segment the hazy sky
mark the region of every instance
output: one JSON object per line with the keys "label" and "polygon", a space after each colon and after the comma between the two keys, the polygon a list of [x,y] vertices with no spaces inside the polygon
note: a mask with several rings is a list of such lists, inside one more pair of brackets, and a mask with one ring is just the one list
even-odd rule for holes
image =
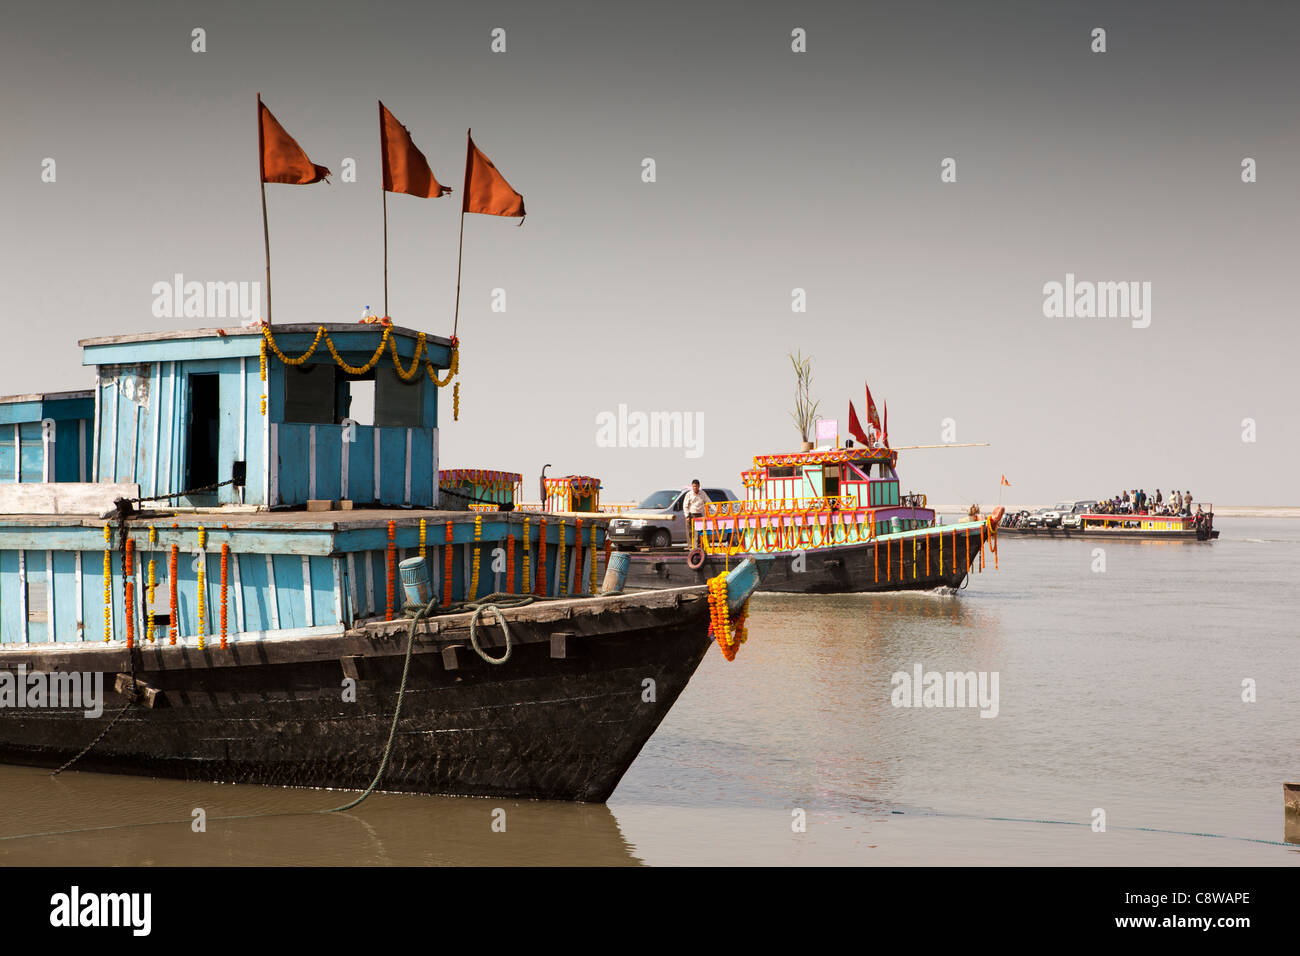
{"label": "hazy sky", "polygon": [[[842,419],[865,379],[888,405],[894,444],[940,442],[943,419],[954,419],[957,441],[989,441],[992,447],[903,454],[903,484],[941,502],[995,501],[1002,472],[1014,483],[1007,500],[1035,504],[1135,487],[1190,488],[1199,501],[1294,504],[1300,460],[1295,420],[1297,201],[1300,196],[1300,5],[1225,3],[329,3],[6,3],[0,40],[0,276],[4,291],[4,394],[86,386],[77,338],[157,329],[150,287],[159,280],[260,281],[263,268],[254,104],[257,91],[314,160],[338,172],[345,156],[357,160],[358,182],[268,187],[277,322],[351,321],[382,303],[377,97],[408,127],[453,198],[390,197],[390,306],[396,322],[445,335],[451,330],[465,127],[527,201],[528,221],[468,216],[462,297],[462,420],[442,419],[442,465],[522,470],[532,491],[540,465],[602,477],[610,501],[696,478],[735,487],[753,455],[796,448],[788,351],[811,353],[823,413]],[[1082,280],[1151,282],[1151,327],[1136,330],[1126,318],[1044,318],[1043,286],[1070,273]],[[703,413],[703,451],[597,447],[596,416],[622,403],[631,410]],[[1242,158],[1258,161],[1258,183],[1241,182]],[[1106,29],[1107,53],[1090,52],[1094,27]],[[807,53],[791,52],[792,29],[807,30]],[[490,311],[491,289],[506,289],[506,313]],[[807,313],[791,313],[793,288],[806,289]],[[939,181],[944,158],[956,159],[957,182]],[[44,158],[56,159],[57,182],[40,181]],[[206,30],[207,52],[191,52],[193,28]],[[1242,419],[1256,420],[1257,442],[1242,442]],[[506,53],[489,49],[495,27],[506,30]],[[655,159],[657,182],[642,182],[644,158]]]}

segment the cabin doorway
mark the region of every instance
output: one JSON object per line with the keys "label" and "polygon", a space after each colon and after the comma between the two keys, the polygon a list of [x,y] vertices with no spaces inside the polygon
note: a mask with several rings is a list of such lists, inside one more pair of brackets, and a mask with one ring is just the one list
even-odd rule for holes
{"label": "cabin doorway", "polygon": [[838,497],[840,493],[840,468],[836,465],[828,465],[824,467],[823,480],[823,497],[830,498]]}
{"label": "cabin doorway", "polygon": [[218,480],[219,421],[219,377],[217,373],[190,374],[188,381],[189,387],[188,452],[185,489],[195,489],[216,484]]}

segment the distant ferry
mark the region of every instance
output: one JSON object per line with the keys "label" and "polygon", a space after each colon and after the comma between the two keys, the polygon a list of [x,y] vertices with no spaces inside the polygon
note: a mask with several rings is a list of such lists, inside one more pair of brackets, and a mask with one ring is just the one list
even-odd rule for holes
{"label": "distant ferry", "polygon": [[1105,537],[1119,539],[1182,539],[1206,541],[1218,538],[1220,532],[1213,527],[1214,514],[1212,502],[1199,503],[1196,513],[1179,515],[1130,513],[1105,513],[1094,510],[1099,502],[1093,501],[1059,503],[1055,508],[1009,515],[1002,523],[999,534],[1048,537]]}

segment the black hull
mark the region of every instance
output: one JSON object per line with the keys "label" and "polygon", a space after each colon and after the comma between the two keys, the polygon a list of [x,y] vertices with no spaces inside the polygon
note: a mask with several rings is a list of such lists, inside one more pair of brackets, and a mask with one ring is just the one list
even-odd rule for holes
{"label": "black hull", "polygon": [[[952,531],[943,532],[942,567],[936,534],[931,540],[928,562],[924,540],[918,537],[915,562],[910,539],[904,539],[900,563],[899,541],[877,541],[803,551],[802,570],[796,570],[796,554],[778,551],[770,560],[760,560],[761,578],[758,591],[787,593],[826,594],[933,590],[960,587],[969,572],[979,566],[981,533],[978,526],[956,535],[957,556],[954,569]],[[675,550],[629,552],[628,588],[669,588],[700,584],[739,563],[746,555],[731,556],[709,555],[701,568],[693,570],[687,566],[687,551]],[[991,569],[994,557],[986,544],[985,561]]]}
{"label": "black hull", "polygon": [[[604,802],[678,697],[709,648],[707,602],[700,593],[669,592],[629,605],[629,598],[542,604],[507,613],[516,645],[506,665],[487,665],[469,646],[467,614],[440,622],[438,632],[417,638],[394,746],[380,790]],[[363,790],[375,775],[388,737],[406,650],[406,624],[400,623],[320,638],[300,638],[220,648],[152,647],[136,651],[135,677],[161,692],[153,707],[134,705],[75,769],[235,783]],[[56,767],[83,748],[116,712],[123,701],[113,690],[114,676],[131,670],[123,647],[93,646],[64,650],[48,646],[0,654],[0,666],[106,672],[103,717],[87,720],[80,710],[0,709],[0,761]],[[344,677],[356,674],[356,703],[342,702]],[[504,653],[498,625],[479,629],[495,637],[487,652]],[[654,680],[654,702],[643,701],[647,677]],[[591,606],[624,602],[602,614]]]}

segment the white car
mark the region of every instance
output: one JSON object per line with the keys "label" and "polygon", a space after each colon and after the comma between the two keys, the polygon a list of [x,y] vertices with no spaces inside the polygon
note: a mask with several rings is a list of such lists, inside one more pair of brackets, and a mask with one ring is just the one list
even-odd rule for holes
{"label": "white car", "polygon": [[1070,513],[1062,515],[1061,522],[1062,527],[1067,529],[1078,530],[1082,529],[1082,515],[1091,512],[1098,504],[1098,500],[1080,500],[1072,503],[1072,507]]}

